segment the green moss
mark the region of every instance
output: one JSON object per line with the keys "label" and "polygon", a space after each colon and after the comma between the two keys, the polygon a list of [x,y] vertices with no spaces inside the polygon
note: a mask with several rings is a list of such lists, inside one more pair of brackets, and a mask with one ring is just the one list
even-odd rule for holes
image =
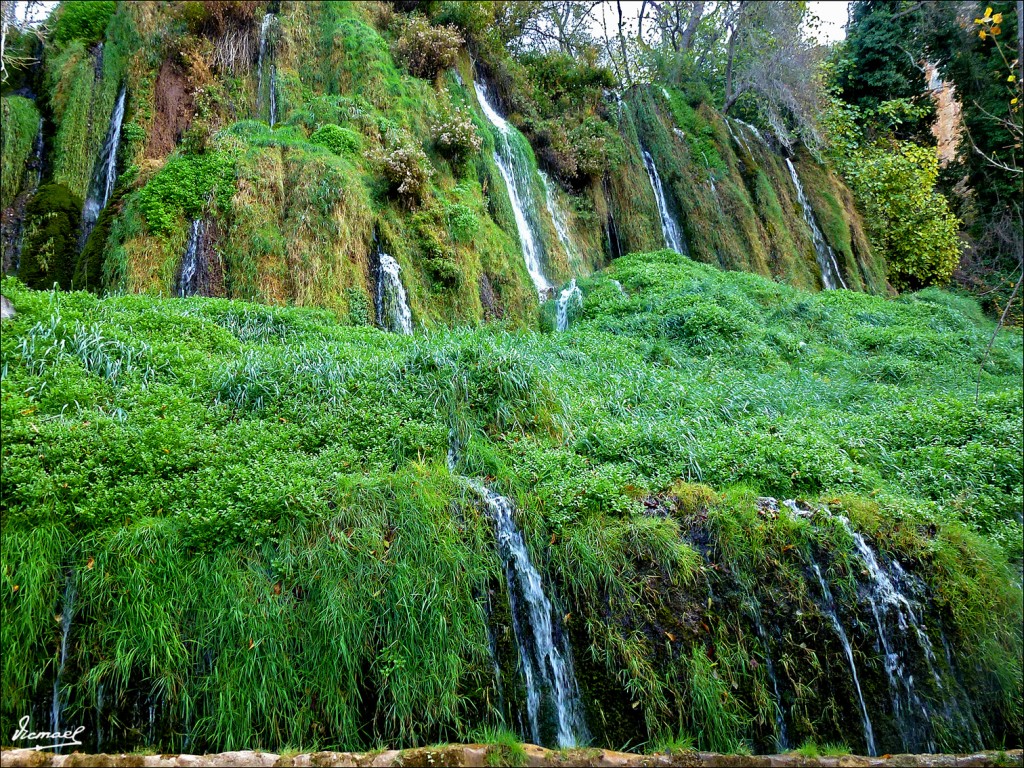
{"label": "green moss", "polygon": [[114,193],[106,208],[101,212],[78,258],[75,266],[72,285],[75,290],[90,290],[98,294],[103,288],[104,263],[112,226],[120,206],[125,190],[121,189]]}
{"label": "green moss", "polygon": [[82,200],[64,185],[54,183],[41,186],[26,207],[25,236],[18,277],[27,285],[34,288],[49,289],[56,283],[66,290],[71,288],[78,248],[79,231],[82,212]]}
{"label": "green moss", "polygon": [[33,150],[34,142],[40,128],[40,116],[35,104],[32,100],[19,96],[3,96],[0,102],[0,157],[2,161],[2,171],[0,171],[0,209],[5,209],[10,205],[21,190],[23,176],[26,170],[25,165]]}

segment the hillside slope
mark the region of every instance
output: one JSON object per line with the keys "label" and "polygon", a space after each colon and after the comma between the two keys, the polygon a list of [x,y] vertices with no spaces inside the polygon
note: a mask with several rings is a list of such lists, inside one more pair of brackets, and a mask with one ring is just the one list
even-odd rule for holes
{"label": "hillside slope", "polygon": [[[666,245],[659,203],[642,154],[648,152],[660,173],[666,214],[676,219],[685,239],[678,247],[702,262],[760,273],[809,289],[822,286],[819,252],[782,154],[738,122],[725,120],[696,95],[640,86],[618,96],[593,66],[557,61],[574,83],[559,82],[546,59],[518,63],[502,50],[470,50],[459,33],[469,7],[454,6],[431,21],[378,3],[68,3],[58,9],[40,69],[21,72],[5,87],[4,110],[20,115],[2,147],[5,187],[21,190],[21,208],[5,197],[4,265],[30,286],[212,296],[326,308],[344,323],[388,325],[379,314],[381,253],[397,262],[415,327],[504,319],[518,327],[534,323],[536,299],[528,265],[532,251],[546,282],[558,286],[627,252],[657,249]],[[803,152],[795,158],[817,222],[849,288],[885,293],[885,266],[872,256],[848,190]],[[34,109],[41,110],[42,161],[30,153]],[[520,129],[505,137],[487,108]],[[32,161],[46,169],[39,179],[20,170]],[[434,50],[446,66],[426,67]]]}
{"label": "hillside slope", "polygon": [[[565,712],[573,739],[607,747],[692,736],[702,749],[771,751],[807,740],[846,742],[856,753],[1018,747],[1021,722],[1021,337],[1004,331],[984,364],[977,402],[974,377],[992,329],[971,301],[933,290],[889,300],[851,292],[809,293],[745,273],[721,271],[664,251],[620,258],[612,269],[580,282],[582,296],[567,303],[565,333],[445,330],[410,338],[342,325],[330,312],[227,301],[34,292],[7,278],[2,286],[18,313],[3,332],[3,732],[27,712],[48,724],[56,682],[61,721],[86,724],[90,750],[362,749],[472,740],[482,725],[510,727],[527,740],[558,745]],[[540,708],[531,707],[524,670],[541,642],[532,608],[549,600],[548,640],[569,668],[564,692],[534,678]],[[535,567],[539,597],[518,578]]]}

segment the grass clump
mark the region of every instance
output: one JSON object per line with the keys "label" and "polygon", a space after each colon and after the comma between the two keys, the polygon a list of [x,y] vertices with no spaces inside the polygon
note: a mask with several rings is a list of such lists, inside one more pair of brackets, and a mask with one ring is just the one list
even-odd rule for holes
{"label": "grass clump", "polygon": [[528,756],[522,745],[521,741],[515,733],[504,727],[485,726],[474,732],[471,736],[472,741],[487,745],[487,750],[485,760],[486,764],[495,768],[516,768],[528,765]]}

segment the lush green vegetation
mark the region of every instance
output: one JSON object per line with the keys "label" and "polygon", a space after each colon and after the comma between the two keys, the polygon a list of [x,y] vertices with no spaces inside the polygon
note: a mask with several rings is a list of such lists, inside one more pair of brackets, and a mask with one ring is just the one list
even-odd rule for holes
{"label": "lush green vegetation", "polygon": [[0,115],[2,119],[0,129],[0,158],[2,158],[2,171],[0,175],[0,209],[7,208],[13,201],[20,190],[26,161],[32,151],[35,138],[39,131],[39,113],[34,103],[29,99],[19,96],[4,96],[0,102]]}
{"label": "lush green vegetation", "polygon": [[[807,564],[820,562],[846,615],[855,615],[860,564],[838,514],[924,583],[926,625],[946,638],[963,687],[986,743],[1011,742],[1021,726],[1021,336],[1003,331],[986,358],[991,325],[969,299],[931,289],[893,301],[850,292],[808,293],[749,274],[720,272],[670,252],[623,257],[610,273],[582,281],[585,303],[567,334],[451,329],[409,338],[339,324],[328,312],[213,300],[32,292],[10,278],[2,286],[19,313],[3,332],[3,728],[52,683],[57,645],[52,616],[70,582],[75,589],[71,661],[63,672],[72,720],[92,723],[102,685],[104,734],[118,744],[197,749],[405,746],[468,739],[480,725],[510,723],[520,697],[509,639],[504,579],[487,518],[460,475],[477,477],[514,498],[532,557],[561,602],[596,743],[617,748],[641,732],[666,748],[696,747],[737,752],[773,742],[775,710],[762,661],[768,653],[785,672],[791,738],[863,746],[845,658],[816,602]],[[873,635],[851,630],[874,718],[884,724],[885,672],[868,651]],[[811,520],[759,512],[757,494],[808,499],[823,509]],[[157,707],[153,736],[126,728],[137,702]],[[456,475],[445,464],[452,430],[465,448]],[[498,704],[489,626],[504,674],[504,709]],[[761,605],[769,641],[760,639],[751,622],[750,605]],[[940,735],[940,750],[965,743],[955,723]]]}

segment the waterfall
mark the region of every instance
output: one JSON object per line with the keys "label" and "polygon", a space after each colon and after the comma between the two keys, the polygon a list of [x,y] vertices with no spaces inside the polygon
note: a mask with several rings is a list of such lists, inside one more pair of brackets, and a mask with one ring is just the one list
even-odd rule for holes
{"label": "waterfall", "polygon": [[642,149],[643,159],[658,206],[666,247],[681,254],[688,254],[679,226],[668,207],[664,190],[653,159],[648,150]]}
{"label": "waterfall", "polygon": [[499,554],[505,566],[513,627],[519,650],[527,691],[527,705],[532,741],[543,745],[549,717],[553,714],[557,747],[572,747],[587,742],[589,735],[583,721],[581,704],[569,649],[556,631],[551,603],[544,591],[540,574],[531,562],[524,540],[513,519],[513,506],[510,500],[480,486],[476,486],[496,526]]}
{"label": "waterfall", "polygon": [[199,248],[205,228],[201,218],[192,221],[184,255],[182,261],[180,275],[175,293],[180,297],[185,297],[197,294],[199,290],[198,278]]}
{"label": "waterfall", "polygon": [[61,695],[61,679],[66,663],[74,607],[75,589],[73,576],[69,574],[67,578],[62,604],[60,620],[62,631],[59,660],[59,664],[54,677],[51,711],[51,733],[56,733],[60,731],[60,722],[62,706]]}
{"label": "waterfall", "polygon": [[556,312],[556,330],[560,332],[568,330],[569,324],[569,304],[573,303],[577,309],[582,308],[583,300],[582,293],[578,287],[575,279],[572,279],[567,287],[561,291],[560,295],[557,301]]}
{"label": "waterfall", "polygon": [[805,221],[810,228],[824,287],[830,290],[847,287],[842,277],[834,251],[827,243],[816,221],[813,210],[806,197],[795,167],[790,158],[785,158],[802,208]]}
{"label": "waterfall", "polygon": [[384,328],[392,332],[410,335],[414,332],[411,313],[408,305],[406,292],[400,279],[400,265],[389,255],[379,250],[378,255],[379,261],[376,304],[378,323]]}
{"label": "waterfall", "polygon": [[610,281],[617,289],[620,295],[624,298],[628,297],[626,292],[624,288],[621,283],[615,279],[611,279]]}
{"label": "waterfall", "polygon": [[862,720],[867,749],[870,756],[876,756],[876,750],[872,728],[860,684],[851,645],[836,612],[834,600],[827,584],[821,573],[817,563],[811,562],[812,568],[816,576],[822,592],[824,602],[822,607],[832,624],[835,632],[842,645],[847,658],[862,714]]}
{"label": "waterfall", "polygon": [[106,138],[90,184],[89,191],[83,207],[83,218],[80,244],[83,247],[97,220],[101,211],[108,203],[114,188],[117,176],[116,171],[117,154],[120,140],[125,107],[126,88],[122,86],[112,114]]}
{"label": "waterfall", "polygon": [[[261,25],[257,68],[258,72],[257,103],[258,112],[263,105],[264,64],[265,60],[272,59],[274,53],[272,45],[268,45],[268,33],[275,17],[273,13],[265,13]],[[269,71],[267,78],[268,82],[269,124],[272,128],[276,121],[276,64],[272,61],[268,61]]]}
{"label": "waterfall", "polygon": [[[861,534],[854,531],[846,518],[838,517],[853,539],[869,580],[868,599],[877,630],[876,645],[883,655],[884,666],[892,698],[893,712],[905,749],[909,751],[926,747],[930,753],[936,751],[932,740],[915,739],[914,729],[927,728],[930,718],[927,708],[915,688],[913,675],[906,672],[905,665],[909,649],[904,642],[908,630],[912,629],[928,668],[939,689],[943,688],[941,678],[935,668],[935,657],[932,644],[910,601],[900,589],[894,578],[905,580],[906,574],[896,560],[892,564],[893,578],[879,563],[875,553]],[[916,725],[913,721],[919,715],[922,719]],[[894,628],[899,632],[893,635]]]}
{"label": "waterfall", "polygon": [[782,702],[775,670],[768,643],[768,638],[761,621],[759,608],[756,603],[748,606],[754,622],[755,629],[764,649],[764,656],[767,676],[772,686],[775,701],[776,739],[776,749],[781,753],[789,748],[788,738],[782,708]]}
{"label": "waterfall", "polygon": [[552,286],[542,272],[542,241],[536,221],[536,207],[534,198],[531,167],[523,145],[525,140],[496,110],[490,103],[486,86],[476,81],[474,87],[484,115],[495,128],[495,146],[494,159],[506,185],[513,211],[527,269],[541,298],[545,298]]}
{"label": "waterfall", "polygon": [[556,198],[554,184],[543,171],[538,171],[545,189],[545,198],[548,211],[554,224],[557,236],[565,251],[567,258],[570,262],[578,260],[579,254],[572,241],[569,232],[566,212]]}

